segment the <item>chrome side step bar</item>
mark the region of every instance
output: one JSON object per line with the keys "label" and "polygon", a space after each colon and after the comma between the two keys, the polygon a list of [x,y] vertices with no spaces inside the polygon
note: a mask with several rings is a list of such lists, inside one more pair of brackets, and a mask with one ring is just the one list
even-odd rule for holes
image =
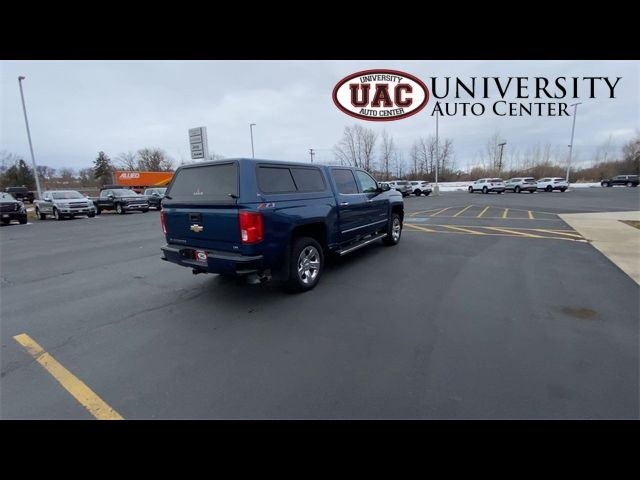
{"label": "chrome side step bar", "polygon": [[345,255],[349,253],[367,245],[373,242],[381,239],[387,236],[387,233],[382,233],[367,239],[357,244],[342,250],[339,250],[337,253],[341,256]]}

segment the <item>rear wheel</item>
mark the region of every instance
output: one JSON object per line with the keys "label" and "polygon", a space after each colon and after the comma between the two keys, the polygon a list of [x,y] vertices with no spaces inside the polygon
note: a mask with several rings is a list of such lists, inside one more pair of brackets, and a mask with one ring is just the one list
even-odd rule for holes
{"label": "rear wheel", "polygon": [[632,187],[635,185],[631,182],[627,182],[626,186],[628,187]]}
{"label": "rear wheel", "polygon": [[145,213],[149,211],[149,208],[145,208],[147,209],[143,209],[142,212]]}
{"label": "rear wheel", "polygon": [[430,196],[428,195],[432,192],[426,191],[428,192],[424,192],[425,197],[426,196]]}
{"label": "rear wheel", "polygon": [[101,210],[102,209],[98,208],[96,210],[96,215],[100,215],[101,214]]}
{"label": "rear wheel", "polygon": [[482,193],[484,194],[488,194],[488,189],[486,186],[482,188]]}
{"label": "rear wheel", "polygon": [[397,245],[400,241],[402,229],[402,222],[399,213],[393,213],[390,220],[387,231],[387,236],[382,239],[383,244],[389,246]]}
{"label": "rear wheel", "polygon": [[89,218],[94,218],[96,215],[96,213],[94,212],[90,213],[88,215]]}
{"label": "rear wheel", "polygon": [[10,220],[8,219],[3,219],[2,222],[4,225],[8,225],[10,222]]}
{"label": "rear wheel", "polygon": [[19,223],[23,225],[26,224],[27,224],[27,219],[26,217],[21,219],[20,218]]}
{"label": "rear wheel", "polygon": [[324,264],[324,259],[322,247],[316,240],[310,237],[300,237],[295,239],[291,250],[289,262],[289,277],[285,286],[288,291],[293,292],[302,292],[310,290],[316,286],[320,278]]}
{"label": "rear wheel", "polygon": [[473,189],[470,185],[468,188],[468,191],[469,193],[473,193]]}
{"label": "rear wheel", "polygon": [[418,189],[413,193],[417,196],[420,196],[422,193],[423,192],[419,189]]}
{"label": "rear wheel", "polygon": [[546,192],[552,192],[553,189],[551,185],[548,185],[545,189]]}
{"label": "rear wheel", "polygon": [[519,185],[517,185],[514,190],[515,193],[520,193],[521,191],[521,189]]}
{"label": "rear wheel", "polygon": [[610,186],[609,182],[603,182],[601,183],[602,187],[608,187]]}
{"label": "rear wheel", "polygon": [[565,192],[567,188],[565,187],[564,187],[560,189],[563,194]]}

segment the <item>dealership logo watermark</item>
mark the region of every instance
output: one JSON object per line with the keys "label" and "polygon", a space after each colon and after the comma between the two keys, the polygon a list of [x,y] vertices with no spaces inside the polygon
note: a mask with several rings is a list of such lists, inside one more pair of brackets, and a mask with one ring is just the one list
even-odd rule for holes
{"label": "dealership logo watermark", "polygon": [[398,120],[416,114],[426,106],[431,94],[436,100],[428,114],[446,116],[474,116],[493,115],[502,117],[533,116],[570,116],[569,106],[571,102],[582,98],[594,99],[598,98],[615,99],[617,88],[622,77],[613,78],[600,76],[566,77],[517,76],[499,77],[430,77],[426,83],[411,74],[394,70],[368,70],[349,75],[338,82],[333,91],[333,101],[341,111],[356,118],[372,121],[387,121]]}
{"label": "dealership logo watermark", "polygon": [[337,83],[333,91],[333,101],[340,110],[347,114],[360,119],[371,121],[390,121],[405,118],[417,113],[425,107],[429,99],[429,92],[427,86],[420,80],[414,76],[404,72],[393,70],[366,70],[349,75]]}

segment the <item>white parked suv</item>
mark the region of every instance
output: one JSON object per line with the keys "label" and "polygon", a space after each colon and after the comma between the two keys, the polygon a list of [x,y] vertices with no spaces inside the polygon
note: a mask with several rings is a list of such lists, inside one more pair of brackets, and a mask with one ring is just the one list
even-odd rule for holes
{"label": "white parked suv", "polygon": [[471,185],[468,188],[469,193],[473,193],[479,191],[485,194],[491,192],[495,192],[499,194],[504,193],[505,189],[505,185],[502,179],[498,178],[483,178],[477,180]]}
{"label": "white parked suv", "polygon": [[535,179],[531,177],[517,177],[509,179],[505,183],[505,187],[507,191],[514,191],[515,193],[519,193],[522,191],[527,191],[530,193],[536,192],[537,188],[537,183]]}
{"label": "white parked suv", "polygon": [[427,197],[432,191],[432,189],[429,182],[425,181],[410,181],[409,184],[411,191],[414,195],[419,196],[423,194]]}
{"label": "white parked suv", "polygon": [[408,196],[412,192],[408,181],[399,180],[397,181],[392,181],[388,182],[390,188],[399,191],[402,195],[404,197]]}
{"label": "white parked suv", "polygon": [[543,190],[547,192],[551,192],[555,190],[560,190],[561,192],[565,192],[569,186],[565,179],[561,177],[546,177],[541,179],[537,180],[537,189]]}

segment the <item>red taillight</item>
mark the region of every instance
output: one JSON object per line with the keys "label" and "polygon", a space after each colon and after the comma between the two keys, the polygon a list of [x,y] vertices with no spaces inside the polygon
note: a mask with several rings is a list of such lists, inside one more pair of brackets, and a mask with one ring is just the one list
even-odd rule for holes
{"label": "red taillight", "polygon": [[164,210],[161,210],[160,215],[161,228],[164,235],[165,234],[166,236],[167,232],[165,222],[164,214]]}
{"label": "red taillight", "polygon": [[263,226],[261,213],[241,211],[243,212],[239,212],[239,219],[241,238],[242,243],[247,244],[257,243],[263,240]]}

